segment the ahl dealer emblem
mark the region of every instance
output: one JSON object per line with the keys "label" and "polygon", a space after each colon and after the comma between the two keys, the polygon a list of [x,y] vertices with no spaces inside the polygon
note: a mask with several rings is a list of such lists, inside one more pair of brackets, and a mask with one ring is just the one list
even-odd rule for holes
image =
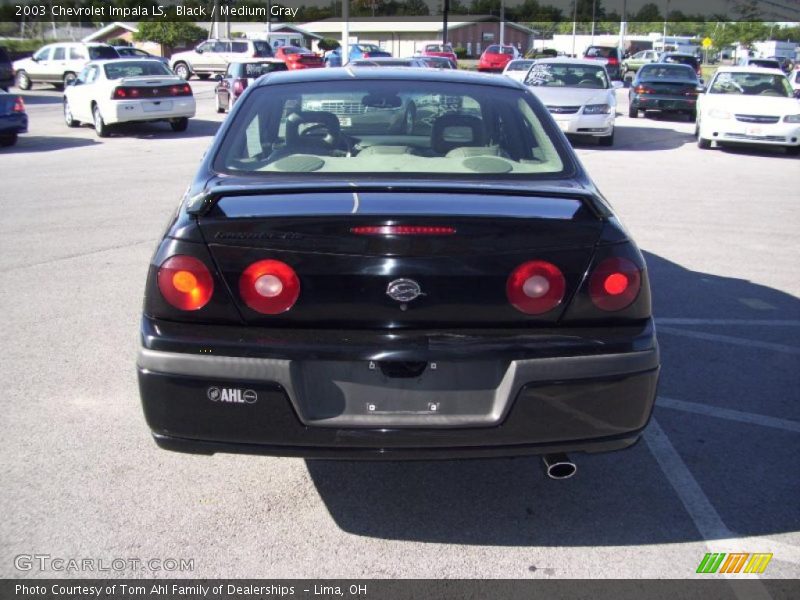
{"label": "ahl dealer emblem", "polygon": [[424,294],[421,290],[420,285],[415,281],[410,279],[400,278],[392,281],[388,284],[386,294],[391,298],[399,302],[409,302]]}
{"label": "ahl dealer emblem", "polygon": [[251,389],[231,388],[222,388],[214,386],[208,388],[207,393],[208,399],[214,402],[239,403],[252,404],[257,401],[257,393]]}

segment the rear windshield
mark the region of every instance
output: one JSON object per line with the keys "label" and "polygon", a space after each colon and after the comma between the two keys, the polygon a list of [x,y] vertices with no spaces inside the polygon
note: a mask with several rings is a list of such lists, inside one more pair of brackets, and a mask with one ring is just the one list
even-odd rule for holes
{"label": "rear windshield", "polygon": [[603,58],[616,57],[617,49],[613,47],[590,46],[585,52],[585,56],[590,57],[597,58],[601,57]]}
{"label": "rear windshield", "polygon": [[360,48],[362,52],[369,53],[374,52],[378,52],[382,51],[380,47],[376,45],[372,44],[359,44],[359,48]]}
{"label": "rear windshield", "polygon": [[242,64],[242,68],[243,76],[247,78],[257,78],[268,73],[287,70],[286,64],[282,62],[268,63],[246,63]]}
{"label": "rear windshield", "polygon": [[425,51],[430,52],[453,52],[452,47],[449,45],[443,46],[439,44],[429,44],[425,46]]}
{"label": "rear windshield", "polygon": [[509,71],[526,71],[530,68],[534,61],[532,60],[515,60],[517,61],[512,61],[508,64],[507,69]]}
{"label": "rear windshield", "polygon": [[269,57],[273,57],[273,52],[271,47],[269,43],[265,41],[255,41],[251,43],[253,43],[255,52],[255,56],[260,58]]}
{"label": "rear windshield", "polygon": [[124,61],[122,60],[106,64],[103,67],[107,79],[114,80],[128,77],[172,75],[171,71],[159,61],[151,60]]}
{"label": "rear windshield", "polygon": [[488,46],[485,52],[495,54],[514,54],[514,50],[513,47],[505,46],[501,47],[497,45]]}
{"label": "rear windshield", "polygon": [[495,86],[407,80],[396,81],[353,80],[347,81],[273,85],[253,89],[239,109],[214,159],[214,167],[223,173],[302,173],[310,177],[355,174],[426,178],[442,176],[533,178],[563,173],[570,159],[546,112],[530,93],[521,90]]}
{"label": "rear windshield", "polygon": [[668,55],[661,60],[665,63],[681,64],[688,65],[694,67],[698,66],[698,59],[692,56]]}
{"label": "rear windshield", "polygon": [[115,49],[110,46],[89,46],[88,50],[89,54],[90,60],[102,60],[119,58],[119,55]]}
{"label": "rear windshield", "polygon": [[784,75],[747,72],[722,72],[716,76],[710,88],[708,93],[717,94],[753,95],[791,97],[793,93],[791,86]]}
{"label": "rear windshield", "polygon": [[780,64],[776,61],[772,60],[754,59],[749,60],[749,65],[758,67],[776,69],[780,69]]}
{"label": "rear windshield", "polygon": [[643,80],[684,80],[693,82],[697,82],[697,76],[695,72],[691,67],[684,65],[656,64],[644,65],[640,71],[639,78]]}
{"label": "rear windshield", "polygon": [[525,80],[526,85],[545,87],[571,87],[595,89],[608,89],[609,85],[605,69],[601,66],[574,64],[539,63],[533,65]]}

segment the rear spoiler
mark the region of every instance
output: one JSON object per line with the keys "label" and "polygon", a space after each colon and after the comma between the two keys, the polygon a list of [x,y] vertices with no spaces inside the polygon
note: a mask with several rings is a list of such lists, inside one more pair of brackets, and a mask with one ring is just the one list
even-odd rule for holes
{"label": "rear spoiler", "polygon": [[501,184],[461,183],[444,183],[430,182],[422,184],[411,184],[407,182],[393,183],[327,183],[321,182],[316,184],[302,183],[278,185],[274,184],[260,185],[217,185],[189,198],[186,203],[186,212],[191,215],[200,216],[207,214],[221,198],[232,196],[254,196],[313,193],[357,193],[378,192],[401,193],[428,193],[513,196],[575,200],[579,201],[585,206],[599,219],[604,219],[613,215],[604,201],[591,192],[581,189],[568,189],[552,186],[544,186],[533,189],[521,189],[518,185],[506,186]]}

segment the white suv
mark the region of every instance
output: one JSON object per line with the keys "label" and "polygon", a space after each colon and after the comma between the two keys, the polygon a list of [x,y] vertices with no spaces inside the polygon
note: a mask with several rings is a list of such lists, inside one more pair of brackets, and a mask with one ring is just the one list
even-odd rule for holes
{"label": "white suv", "polygon": [[32,57],[15,61],[13,65],[17,87],[23,90],[28,90],[33,83],[50,83],[60,89],[69,84],[89,61],[96,60],[116,59],[120,57],[113,47],[107,44],[89,43],[55,43],[42,47]]}
{"label": "white suv", "polygon": [[224,74],[227,70],[228,63],[246,58],[268,58],[273,56],[272,49],[267,41],[241,39],[210,39],[201,43],[193,50],[174,54],[171,58],[171,66],[176,75],[187,81],[193,75],[197,75],[201,79],[206,79],[215,74]]}

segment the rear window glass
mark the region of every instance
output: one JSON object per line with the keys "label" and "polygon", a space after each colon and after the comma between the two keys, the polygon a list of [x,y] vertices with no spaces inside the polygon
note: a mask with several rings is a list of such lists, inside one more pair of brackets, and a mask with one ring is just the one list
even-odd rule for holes
{"label": "rear window glass", "polygon": [[697,76],[695,72],[691,67],[682,65],[652,64],[646,65],[641,69],[639,79],[654,80],[662,79],[669,80],[677,79],[691,81],[693,82],[697,80]]}
{"label": "rear window glass", "polygon": [[698,65],[698,61],[695,57],[687,56],[675,56],[677,55],[670,56],[668,55],[664,57],[662,62],[668,63],[683,64],[695,67]]}
{"label": "rear window glass", "polygon": [[617,49],[612,47],[591,46],[585,51],[585,56],[590,57],[601,57],[603,58],[616,57],[617,53]]}
{"label": "rear window glass", "polygon": [[138,60],[136,61],[120,61],[103,65],[103,68],[107,79],[114,80],[129,77],[149,76],[172,75],[168,68],[164,66],[161,62],[153,60]]}
{"label": "rear window glass", "polygon": [[248,48],[248,44],[245,42],[237,42],[235,41],[231,43],[231,51],[237,53],[245,53]]}
{"label": "rear window glass", "polygon": [[244,63],[241,67],[245,78],[257,78],[270,72],[287,70],[286,64],[281,62],[274,63]]}
{"label": "rear window glass", "polygon": [[256,57],[272,57],[273,53],[271,47],[269,43],[265,41],[256,41],[251,43],[253,43]]}
{"label": "rear window glass", "polygon": [[571,87],[595,89],[607,89],[609,85],[605,69],[601,66],[573,64],[539,63],[533,65],[525,80],[526,85],[545,87]]}
{"label": "rear window glass", "polygon": [[519,60],[515,61],[511,61],[507,67],[507,71],[526,71],[530,68],[534,61],[532,60]]}
{"label": "rear window glass", "polygon": [[412,81],[359,80],[265,86],[253,90],[240,108],[214,160],[214,167],[221,172],[266,174],[301,173],[310,177],[352,174],[385,174],[394,177],[473,176],[477,178],[496,177],[534,177],[561,174],[569,159],[549,118],[527,92],[494,86]]}
{"label": "rear window glass", "polygon": [[97,60],[114,59],[120,57],[116,51],[113,47],[109,46],[91,46],[88,48],[90,60]]}

